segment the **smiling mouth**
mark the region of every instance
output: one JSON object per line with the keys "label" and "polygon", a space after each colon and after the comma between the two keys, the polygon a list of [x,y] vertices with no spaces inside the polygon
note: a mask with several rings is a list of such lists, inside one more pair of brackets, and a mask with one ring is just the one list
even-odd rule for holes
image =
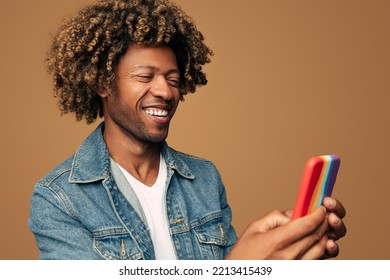
{"label": "smiling mouth", "polygon": [[156,117],[163,118],[167,116],[168,116],[169,112],[169,110],[157,109],[153,108],[149,108],[144,111],[148,114],[148,115]]}

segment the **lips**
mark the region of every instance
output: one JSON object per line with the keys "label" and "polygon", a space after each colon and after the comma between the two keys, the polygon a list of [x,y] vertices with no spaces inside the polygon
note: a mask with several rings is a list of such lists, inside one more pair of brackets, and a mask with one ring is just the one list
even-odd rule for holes
{"label": "lips", "polygon": [[160,125],[164,125],[168,124],[170,120],[171,106],[166,104],[161,104],[157,105],[156,104],[145,107],[142,107],[146,115],[154,122]]}
{"label": "lips", "polygon": [[168,102],[163,102],[155,100],[150,100],[143,102],[142,107],[142,108],[146,113],[148,115],[154,117],[158,117],[163,118],[168,116],[173,106]]}
{"label": "lips", "polygon": [[164,124],[164,125],[168,124],[174,112],[174,108],[175,108],[173,100],[169,100],[165,101],[158,99],[149,99],[143,101],[141,106],[146,115],[149,119],[158,124]]}

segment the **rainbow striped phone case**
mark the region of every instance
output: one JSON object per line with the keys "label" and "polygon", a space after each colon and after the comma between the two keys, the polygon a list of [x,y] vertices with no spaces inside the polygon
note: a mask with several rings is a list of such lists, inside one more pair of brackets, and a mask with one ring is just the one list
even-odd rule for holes
{"label": "rainbow striped phone case", "polygon": [[309,213],[322,204],[324,197],[331,195],[336,179],[340,163],[340,158],[335,155],[324,155],[311,158],[307,161],[304,172],[299,191],[292,215],[292,220],[303,216]]}

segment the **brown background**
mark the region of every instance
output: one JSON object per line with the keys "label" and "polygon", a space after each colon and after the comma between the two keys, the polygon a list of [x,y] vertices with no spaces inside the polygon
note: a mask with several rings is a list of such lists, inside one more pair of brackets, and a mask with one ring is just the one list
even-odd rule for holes
{"label": "brown background", "polygon": [[[181,104],[173,123],[168,141],[175,148],[213,160],[221,171],[234,214],[233,221],[239,234],[251,220],[277,208],[283,210],[293,206],[305,162],[310,156],[334,153],[341,156],[342,162],[334,196],[342,200],[348,210],[348,236],[340,241],[341,251],[338,259],[390,259],[389,237],[390,221],[388,217],[390,138],[389,126],[390,60],[390,1],[280,1],[238,0],[220,1],[198,0],[176,0],[194,18],[215,53],[212,64],[206,68],[210,83]],[[0,111],[1,131],[1,188],[0,209],[2,245],[0,259],[36,259],[38,255],[33,237],[27,227],[30,197],[34,183],[51,169],[74,152],[80,143],[96,125],[88,126],[83,122],[77,123],[71,115],[61,117],[51,93],[51,81],[44,68],[43,62],[51,32],[55,32],[59,18],[74,12],[88,1],[23,0],[4,2],[0,11],[1,53],[0,67],[1,91]]]}

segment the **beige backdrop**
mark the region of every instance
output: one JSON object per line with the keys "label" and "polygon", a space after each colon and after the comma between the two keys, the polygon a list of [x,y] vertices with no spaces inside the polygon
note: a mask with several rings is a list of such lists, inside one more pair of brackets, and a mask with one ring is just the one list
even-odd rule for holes
{"label": "beige backdrop", "polygon": [[[343,201],[347,209],[348,236],[340,242],[341,252],[338,259],[390,259],[389,237],[390,221],[388,217],[390,138],[389,126],[390,80],[390,1],[382,0],[361,1],[351,0],[316,1],[206,0],[176,0],[194,18],[215,53],[212,64],[206,68],[210,83],[181,104],[173,123],[168,141],[175,148],[213,160],[221,171],[234,214],[233,222],[239,234],[251,220],[277,208],[283,210],[293,206],[305,162],[308,157],[328,153],[341,155],[342,162],[334,196]],[[34,183],[47,172],[73,153],[80,143],[96,125],[87,126],[84,122],[77,123],[72,116],[60,116],[51,92],[51,81],[44,68],[43,59],[50,40],[50,32],[55,32],[59,18],[74,12],[88,1],[74,0],[5,1],[0,11],[1,51],[0,69],[1,85],[0,120],[1,124],[1,186],[0,208],[2,245],[0,259],[36,259],[38,254],[33,237],[27,227],[30,197]]]}

